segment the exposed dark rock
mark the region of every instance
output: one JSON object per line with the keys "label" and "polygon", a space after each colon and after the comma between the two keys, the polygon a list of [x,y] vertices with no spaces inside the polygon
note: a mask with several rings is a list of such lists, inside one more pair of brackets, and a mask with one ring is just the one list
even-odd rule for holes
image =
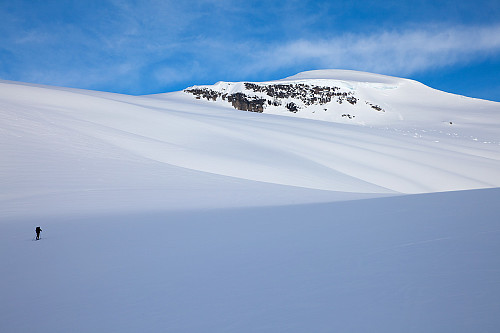
{"label": "exposed dark rock", "polygon": [[[341,89],[339,87],[317,86],[311,86],[304,84],[282,84],[260,85],[253,83],[244,83],[246,89],[255,92],[265,93],[267,96],[271,97],[275,100],[278,99],[286,99],[293,98],[301,100],[307,105],[318,104],[325,104],[331,101],[333,96],[338,95],[334,92]],[[275,101],[273,105],[277,104]],[[346,93],[343,97],[347,96]]]}
{"label": "exposed dark rock", "polygon": [[367,101],[366,100],[366,104],[370,105],[371,107],[377,111],[381,112],[385,112],[385,110],[379,106],[371,103]]}
{"label": "exposed dark rock", "polygon": [[350,104],[355,105],[357,101],[357,98],[353,97],[354,96],[350,96],[346,98],[346,99]]}
{"label": "exposed dark rock", "polygon": [[346,117],[350,119],[352,119],[356,116],[354,115],[346,114],[342,114],[342,117]]}
{"label": "exposed dark rock", "polygon": [[[198,99],[204,98],[211,101],[215,101],[220,98],[231,103],[235,109],[256,112],[263,112],[264,108],[270,106],[280,106],[286,103],[285,107],[291,112],[298,112],[302,106],[319,105],[323,105],[335,101],[341,105],[345,100],[352,105],[356,104],[358,100],[351,91],[347,92],[338,87],[310,85],[302,83],[278,84],[259,84],[246,82],[244,91],[231,94],[213,90],[209,88],[198,88],[186,89],[185,92],[193,94]],[[249,91],[263,95],[263,97],[245,95],[245,91]],[[383,111],[380,107],[369,104],[375,109],[379,111]],[[293,103],[290,99],[294,99]],[[297,101],[302,102],[297,104]]]}
{"label": "exposed dark rock", "polygon": [[264,104],[267,100],[255,97],[251,98],[242,93],[236,93],[228,96],[228,102],[231,102],[233,107],[236,109],[246,111],[257,112],[262,113],[264,108]]}
{"label": "exposed dark rock", "polygon": [[205,88],[199,89],[201,88],[196,88],[192,89],[189,89],[184,91],[193,94],[197,99],[204,98],[204,99],[216,101],[219,96],[220,98],[221,94],[222,93],[209,89]]}
{"label": "exposed dark rock", "polygon": [[299,109],[299,108],[295,103],[291,102],[289,102],[286,106],[287,109],[291,112],[296,113]]}

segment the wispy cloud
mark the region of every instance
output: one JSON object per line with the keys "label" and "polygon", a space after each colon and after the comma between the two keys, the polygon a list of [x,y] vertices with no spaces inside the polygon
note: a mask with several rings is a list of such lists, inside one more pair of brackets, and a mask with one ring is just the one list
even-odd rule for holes
{"label": "wispy cloud", "polygon": [[[336,37],[311,39],[299,38],[285,42],[268,42],[264,40],[252,40],[230,41],[220,37],[208,37],[182,43],[174,47],[183,52],[190,61],[196,64],[196,71],[189,70],[188,63],[182,66],[163,64],[161,72],[156,73],[156,78],[163,83],[180,82],[182,78],[197,80],[202,80],[207,77],[217,77],[217,80],[245,80],[272,76],[276,73],[287,72],[291,75],[296,70],[331,68],[350,69],[400,76],[405,76],[451,66],[480,62],[491,56],[498,56],[500,52],[500,24],[487,26],[451,26],[433,25],[425,28],[394,30],[383,30],[371,33],[345,33]],[[162,73],[169,74],[163,77]]]}
{"label": "wispy cloud", "polygon": [[382,31],[370,34],[346,34],[328,39],[320,39],[312,40],[298,39],[277,46],[272,45],[257,52],[252,62],[246,67],[246,71],[267,71],[307,64],[313,67],[328,68],[349,68],[384,73],[404,75],[439,67],[448,66],[478,60],[500,52],[500,25],[478,27],[444,27],[436,26],[426,29],[395,31]]}

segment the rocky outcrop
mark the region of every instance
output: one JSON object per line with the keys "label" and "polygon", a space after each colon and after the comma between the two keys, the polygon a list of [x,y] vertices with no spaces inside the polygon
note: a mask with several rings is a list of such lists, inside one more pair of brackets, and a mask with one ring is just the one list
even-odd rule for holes
{"label": "rocky outcrop", "polygon": [[381,112],[385,112],[385,110],[378,105],[373,104],[369,102],[366,102],[366,104],[371,106],[371,108],[375,109],[377,111]]}
{"label": "rocky outcrop", "polygon": [[264,109],[264,105],[267,100],[255,97],[249,97],[242,93],[236,93],[227,96],[227,99],[232,105],[235,109],[246,111],[257,112],[262,113]]}
{"label": "rocky outcrop", "polygon": [[205,88],[195,88],[191,89],[187,89],[183,91],[193,94],[196,98],[196,99],[200,99],[202,98],[204,99],[216,101],[218,99],[217,98],[221,97],[221,93],[217,91],[212,90]]}
{"label": "rocky outcrop", "polygon": [[[276,84],[268,83],[253,83],[245,82],[239,91],[234,92],[234,84],[230,83],[224,83],[211,87],[195,87],[184,90],[187,93],[192,94],[198,99],[206,99],[210,101],[215,101],[220,100],[229,102],[235,109],[263,113],[266,107],[281,107],[293,113],[297,113],[302,109],[307,108],[312,105],[323,105],[334,102],[341,104],[346,102],[353,106],[358,103],[359,98],[355,96],[353,91],[334,86],[324,86],[301,83],[280,83]],[[375,111],[386,112],[381,107],[366,101],[366,104],[370,105]],[[231,89],[233,93],[228,93]]]}
{"label": "rocky outcrop", "polygon": [[267,99],[260,98],[256,96],[249,96],[241,92],[230,94],[206,88],[193,88],[184,90],[184,92],[192,94],[198,99],[206,99],[210,101],[215,101],[220,98],[225,101],[230,102],[235,109],[246,111],[257,112],[262,113]]}
{"label": "rocky outcrop", "polygon": [[273,84],[261,85],[253,83],[244,83],[246,89],[250,91],[262,93],[272,98],[274,101],[286,99],[297,99],[303,102],[307,106],[317,104],[322,105],[331,102],[334,97],[338,97],[339,100],[345,100],[349,98],[355,98],[351,96],[352,92],[340,92],[340,87],[321,86],[301,84]]}
{"label": "rocky outcrop", "polygon": [[297,105],[295,103],[291,102],[287,104],[286,107],[290,112],[296,113],[299,109]]}

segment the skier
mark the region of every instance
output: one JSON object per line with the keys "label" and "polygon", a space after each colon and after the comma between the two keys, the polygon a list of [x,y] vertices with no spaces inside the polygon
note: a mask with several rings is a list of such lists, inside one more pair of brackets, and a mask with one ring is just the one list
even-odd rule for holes
{"label": "skier", "polygon": [[37,225],[35,232],[36,230],[36,240],[39,240],[40,238],[40,232],[43,230],[38,226]]}

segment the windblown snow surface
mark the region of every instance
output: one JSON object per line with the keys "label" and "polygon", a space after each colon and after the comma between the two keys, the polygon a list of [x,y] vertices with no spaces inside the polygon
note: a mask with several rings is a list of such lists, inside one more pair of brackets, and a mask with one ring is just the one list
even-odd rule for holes
{"label": "windblown snow surface", "polygon": [[[340,87],[384,109],[380,113],[363,103],[304,108],[294,114],[283,108],[266,108],[263,113],[239,111],[221,99],[206,101],[184,92],[145,96],[134,96],[0,81],[0,332],[431,332],[499,332],[500,321],[500,104],[439,92],[414,81],[366,73],[332,70],[305,72],[283,80],[258,84],[305,84]],[[244,83],[220,83],[210,88],[238,91]],[[42,240],[34,241],[34,228],[42,226]],[[341,117],[347,112],[357,117]]]}

